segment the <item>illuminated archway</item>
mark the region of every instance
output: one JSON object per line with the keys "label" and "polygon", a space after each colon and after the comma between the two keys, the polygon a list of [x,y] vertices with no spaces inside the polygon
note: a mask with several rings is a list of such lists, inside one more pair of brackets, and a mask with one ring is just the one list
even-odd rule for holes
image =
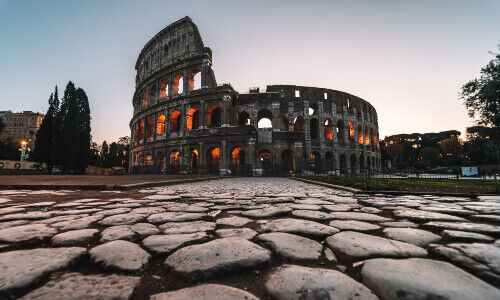
{"label": "illuminated archway", "polygon": [[207,152],[207,161],[210,173],[218,173],[220,172],[221,164],[221,153],[220,148],[216,147],[214,148],[210,148]]}
{"label": "illuminated archway", "polygon": [[172,166],[178,166],[179,164],[179,158],[180,154],[179,151],[173,151],[170,153],[169,160],[169,164]]}
{"label": "illuminated archway", "polygon": [[148,95],[147,91],[144,91],[142,98],[142,106],[147,106],[148,102]]}
{"label": "illuminated archway", "polygon": [[168,95],[168,80],[165,79],[161,84],[160,87],[160,98],[166,98]]}
{"label": "illuminated archway", "polygon": [[358,133],[358,142],[359,144],[363,144],[363,131],[361,125],[358,125],[358,129],[357,127]]}
{"label": "illuminated archway", "polygon": [[178,111],[173,111],[170,117],[170,128],[171,132],[179,132],[180,128],[180,112]]}
{"label": "illuminated archway", "polygon": [[244,165],[245,163],[245,152],[243,148],[241,147],[238,147],[234,148],[231,154],[231,161],[232,165]]}
{"label": "illuminated archway", "polygon": [[188,111],[186,118],[186,126],[188,130],[197,129],[199,128],[199,112],[198,108],[190,108]]}
{"label": "illuminated archway", "polygon": [[333,138],[333,123],[331,119],[327,118],[324,123],[324,134],[325,140],[332,140]]}
{"label": "illuminated archway", "polygon": [[157,135],[163,135],[165,132],[165,114],[164,116],[163,114],[158,117],[157,126]]}
{"label": "illuminated archway", "polygon": [[369,129],[366,125],[365,130],[365,145],[370,145],[370,138]]}
{"label": "illuminated archway", "polygon": [[143,121],[141,121],[140,126],[139,137],[140,139],[144,138],[145,128],[145,122]]}
{"label": "illuminated archway", "polygon": [[264,176],[273,174],[272,173],[273,167],[273,157],[271,152],[266,150],[264,150],[259,153],[258,157],[263,173]]}
{"label": "illuminated archway", "polygon": [[197,149],[194,149],[191,153],[191,161],[190,165],[191,169],[194,173],[196,173],[198,169],[198,164],[199,154]]}
{"label": "illuminated archway", "polygon": [[353,122],[351,121],[348,122],[349,130],[349,138],[354,140],[355,138],[355,127]]}

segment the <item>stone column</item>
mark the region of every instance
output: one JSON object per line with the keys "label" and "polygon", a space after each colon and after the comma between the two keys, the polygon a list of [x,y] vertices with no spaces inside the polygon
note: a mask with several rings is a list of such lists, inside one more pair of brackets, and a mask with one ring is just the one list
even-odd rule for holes
{"label": "stone column", "polygon": [[228,161],[227,160],[228,156],[227,154],[228,150],[227,141],[221,141],[222,145],[221,154],[221,168],[220,172],[222,176],[223,175],[227,174],[228,165]]}

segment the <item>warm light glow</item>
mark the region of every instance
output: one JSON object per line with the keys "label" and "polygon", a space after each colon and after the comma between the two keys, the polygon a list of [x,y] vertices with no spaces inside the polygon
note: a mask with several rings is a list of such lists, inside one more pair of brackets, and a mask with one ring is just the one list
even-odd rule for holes
{"label": "warm light glow", "polygon": [[161,83],[160,90],[160,98],[163,98],[167,97],[168,93],[168,82],[169,81],[165,80]]}
{"label": "warm light glow", "polygon": [[175,132],[179,131],[180,128],[179,127],[180,120],[178,119],[180,114],[180,112],[178,111],[173,111],[170,118],[170,130],[171,132]]}
{"label": "warm light glow", "polygon": [[213,160],[219,160],[220,158],[220,150],[219,148],[215,148],[211,151],[212,159]]}
{"label": "warm light glow", "polygon": [[232,152],[232,164],[235,165],[239,165],[240,163],[240,152],[244,149],[240,147],[236,147]]}
{"label": "warm light glow", "polygon": [[173,91],[174,95],[177,94],[182,94],[183,90],[183,76],[180,74],[179,74],[174,77],[173,86]]}
{"label": "warm light glow", "polygon": [[147,91],[144,91],[142,99],[142,104],[143,106],[147,106],[148,102],[148,95]]}
{"label": "warm light glow", "polygon": [[365,144],[368,145],[370,144],[369,130],[368,127],[365,127]]}
{"label": "warm light glow", "polygon": [[176,166],[179,165],[179,151],[174,151],[176,152],[171,152],[170,155],[170,165]]}
{"label": "warm light glow", "polygon": [[329,119],[328,118],[325,120],[324,127],[324,136],[326,140],[332,140],[333,138],[333,122]]}
{"label": "warm light glow", "polygon": [[358,142],[359,144],[363,144],[363,132],[361,126],[358,126]]}
{"label": "warm light glow", "polygon": [[24,139],[21,143],[22,145],[26,145],[27,143]]}
{"label": "warm light glow", "polygon": [[158,117],[157,128],[157,135],[163,135],[165,132],[165,114],[164,116],[163,114]]}
{"label": "warm light glow", "polygon": [[196,108],[190,108],[187,113],[186,126],[188,130],[197,129],[199,126],[199,121],[198,114],[199,116],[198,109]]}
{"label": "warm light glow", "polygon": [[351,121],[348,122],[349,128],[349,137],[352,139],[356,138],[355,137],[355,127],[353,122]]}

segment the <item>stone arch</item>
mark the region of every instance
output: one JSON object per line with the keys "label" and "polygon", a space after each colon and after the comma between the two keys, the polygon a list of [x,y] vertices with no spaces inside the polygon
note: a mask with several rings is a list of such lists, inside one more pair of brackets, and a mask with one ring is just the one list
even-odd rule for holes
{"label": "stone arch", "polygon": [[358,142],[359,144],[363,144],[363,130],[361,126],[362,125],[358,125],[358,129],[357,127],[358,133]]}
{"label": "stone arch", "polygon": [[142,100],[142,106],[144,107],[148,105],[148,93],[146,89],[143,93]]}
{"label": "stone arch", "polygon": [[231,152],[231,164],[235,166],[245,165],[246,164],[245,157],[245,151],[243,147],[237,146],[238,147],[234,147]]}
{"label": "stone arch", "polygon": [[165,134],[165,122],[166,118],[164,114],[162,114],[158,117],[157,124],[157,135],[161,135]]}
{"label": "stone arch", "polygon": [[212,104],[207,110],[207,122],[209,127],[212,128],[220,127],[221,125],[222,111],[219,105],[215,104]]}
{"label": "stone arch", "polygon": [[316,150],[311,152],[311,161],[312,161],[314,165],[312,166],[311,166],[314,171],[314,172],[319,173],[322,171],[322,162],[321,153],[318,151]]}
{"label": "stone arch", "polygon": [[199,69],[195,69],[190,72],[189,81],[189,89],[190,91],[200,89],[201,87],[201,72]]}
{"label": "stone arch", "polygon": [[188,110],[186,118],[186,126],[187,130],[189,130],[198,129],[199,127],[200,122],[199,117],[199,112],[198,108],[194,107],[192,107]]}
{"label": "stone arch", "polygon": [[258,128],[272,128],[273,126],[272,121],[273,117],[271,112],[269,110],[265,109],[262,109],[258,112],[257,117],[257,122]]}
{"label": "stone arch", "polygon": [[180,112],[176,110],[171,113],[170,120],[170,131],[173,132],[180,132],[181,122]]}
{"label": "stone arch", "polygon": [[155,121],[153,116],[151,116],[147,118],[147,136],[148,138],[153,136],[154,134],[154,125]]}
{"label": "stone arch", "polygon": [[289,126],[288,117],[287,119],[284,115],[281,119],[282,122],[281,126],[283,130],[283,131],[287,131],[289,130]]}
{"label": "stone arch", "polygon": [[165,156],[163,151],[157,151],[155,157],[155,165],[161,167],[162,169],[165,161]]}
{"label": "stone arch", "polygon": [[182,74],[178,74],[174,77],[173,84],[173,93],[174,95],[181,94],[183,93],[184,85],[184,79]]}
{"label": "stone arch", "polygon": [[142,139],[144,138],[145,130],[145,124],[144,120],[141,120],[139,132],[139,138]]}
{"label": "stone arch", "polygon": [[174,150],[170,152],[169,157],[169,165],[174,167],[178,167],[180,163],[180,152],[178,150]]}
{"label": "stone arch", "polygon": [[153,163],[153,156],[150,152],[146,152],[145,157],[145,165],[152,165]]}
{"label": "stone arch", "polygon": [[344,122],[342,120],[338,120],[337,123],[337,136],[338,140],[343,140],[344,136]]}
{"label": "stone arch", "polygon": [[370,134],[368,126],[365,126],[365,145],[370,145]]}
{"label": "stone arch", "polygon": [[208,149],[206,154],[207,160],[208,169],[209,173],[215,174],[219,174],[220,172],[221,167],[222,155],[221,151],[219,147],[212,147]]}
{"label": "stone arch", "polygon": [[325,140],[332,140],[333,138],[333,123],[331,119],[330,118],[326,118],[324,124],[324,136]]}
{"label": "stone arch", "polygon": [[319,123],[318,119],[314,118],[311,118],[310,121],[310,138],[313,139],[318,139],[319,137]]}
{"label": "stone arch", "polygon": [[272,175],[273,167],[273,159],[274,159],[271,151],[267,150],[261,150],[258,155],[258,161],[263,173],[261,174],[264,176],[268,176]]}
{"label": "stone arch", "polygon": [[349,130],[349,138],[352,140],[356,139],[355,138],[355,126],[353,122],[351,121],[348,122]]}
{"label": "stone arch", "polygon": [[190,152],[189,155],[189,166],[192,173],[197,173],[198,171],[199,153],[195,146]]}
{"label": "stone arch", "polygon": [[168,95],[169,97],[168,92],[169,87],[168,80],[166,79],[162,81],[160,85],[160,98],[166,98]]}
{"label": "stone arch", "polygon": [[301,116],[297,116],[294,121],[294,131],[304,132],[305,131],[305,127],[304,118]]}

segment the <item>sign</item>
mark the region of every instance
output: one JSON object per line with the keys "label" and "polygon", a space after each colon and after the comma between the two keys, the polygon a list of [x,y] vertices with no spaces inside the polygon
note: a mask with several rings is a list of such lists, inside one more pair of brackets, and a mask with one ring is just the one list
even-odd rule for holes
{"label": "sign", "polygon": [[478,167],[474,167],[471,166],[467,167],[461,167],[462,176],[478,176]]}

